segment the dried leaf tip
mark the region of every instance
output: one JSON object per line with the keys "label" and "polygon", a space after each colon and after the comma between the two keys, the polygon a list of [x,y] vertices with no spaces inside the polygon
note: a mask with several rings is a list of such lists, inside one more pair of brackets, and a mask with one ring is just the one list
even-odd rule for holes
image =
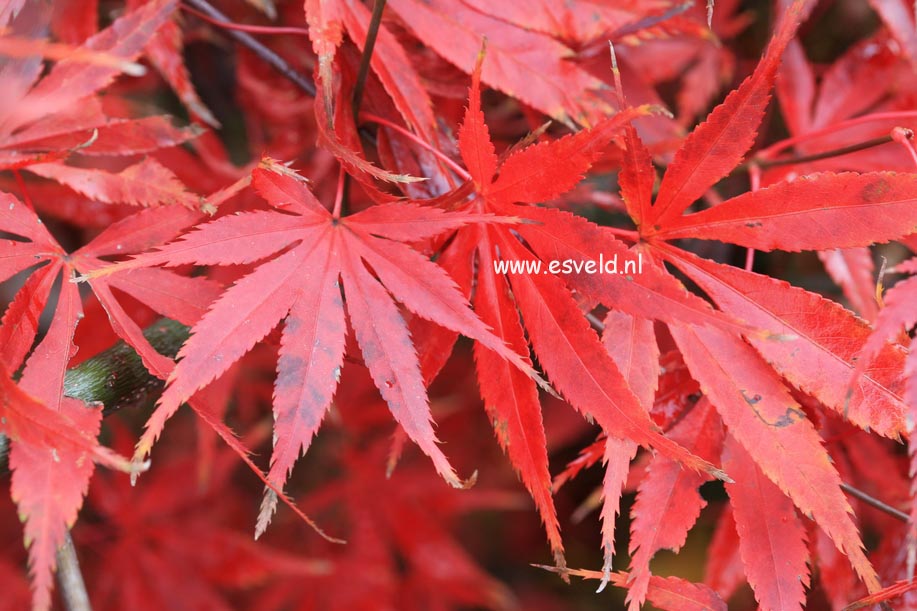
{"label": "dried leaf tip", "polygon": [[595,592],[597,594],[602,593],[610,581],[611,577],[610,571],[606,569],[607,570],[603,570],[603,575],[599,585]]}
{"label": "dried leaf tip", "polygon": [[473,487],[477,482],[479,473],[476,469],[467,479],[463,480],[457,477],[447,479],[447,482],[456,489],[467,490]]}
{"label": "dried leaf tip", "polygon": [[308,178],[304,177],[295,170],[291,168],[293,161],[284,162],[265,156],[258,163],[259,168],[271,171],[277,174],[293,178],[306,184],[310,182]]}
{"label": "dried leaf tip", "polygon": [[886,257],[882,256],[881,259],[881,265],[877,277],[875,291],[875,299],[877,304],[880,309],[884,307],[884,300],[883,296],[884,290],[884,278],[888,270],[887,265],[888,262]]}
{"label": "dried leaf tip", "polygon": [[140,474],[148,471],[151,465],[150,459],[142,460],[135,457],[132,461],[131,459],[129,471],[131,486],[135,486]]}
{"label": "dried leaf tip", "polygon": [[254,534],[254,540],[257,541],[266,531],[276,510],[278,499],[277,494],[269,488],[265,490],[256,523]]}
{"label": "dried leaf tip", "polygon": [[619,68],[613,42],[609,40],[609,47],[613,78],[615,86],[617,99],[622,110],[626,105],[626,100],[624,94]]}
{"label": "dried leaf tip", "polygon": [[488,42],[486,34],[482,39],[481,47],[476,57],[474,72],[480,77],[480,73],[482,69],[483,62],[486,55]]}
{"label": "dried leaf tip", "polygon": [[642,115],[661,115],[674,120],[674,115],[667,107],[657,104],[644,104],[635,108],[636,112]]}

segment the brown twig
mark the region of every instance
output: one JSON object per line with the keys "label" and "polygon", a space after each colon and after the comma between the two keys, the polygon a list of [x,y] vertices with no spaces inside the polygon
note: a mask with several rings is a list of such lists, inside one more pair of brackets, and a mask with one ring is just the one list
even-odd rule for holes
{"label": "brown twig", "polygon": [[841,487],[845,492],[867,504],[896,518],[904,522],[909,522],[909,516],[905,513],[848,484],[842,482]]}
{"label": "brown twig", "polygon": [[773,167],[816,161],[845,155],[882,145],[893,141],[892,135],[887,135],[855,144],[817,153],[771,160],[767,159],[752,159],[741,167],[756,165],[762,169],[767,169]]}
{"label": "brown twig", "polygon": [[69,531],[65,535],[64,543],[58,551],[57,556],[57,578],[60,588],[60,593],[67,611],[91,611],[92,607],[90,602],[74,545]]}
{"label": "brown twig", "polygon": [[[223,29],[228,35],[250,50],[313,98],[316,94],[315,86],[311,79],[290,66],[287,62],[273,51],[255,39],[248,33],[234,29]],[[229,24],[233,23],[227,16],[204,0],[182,0],[187,4],[215,20]]]}
{"label": "brown twig", "polygon": [[[386,2],[386,0],[376,0],[371,17],[356,79],[353,90],[351,99],[354,124],[359,130],[359,113],[362,102],[363,94],[374,48]],[[351,176],[345,172],[342,188],[341,201],[345,208],[350,201]]]}
{"label": "brown twig", "polygon": [[354,120],[355,124],[357,123],[363,95],[365,84],[369,69],[374,48],[381,22],[382,15],[386,4],[386,0],[376,0],[374,5],[363,51],[353,91],[352,103]]}

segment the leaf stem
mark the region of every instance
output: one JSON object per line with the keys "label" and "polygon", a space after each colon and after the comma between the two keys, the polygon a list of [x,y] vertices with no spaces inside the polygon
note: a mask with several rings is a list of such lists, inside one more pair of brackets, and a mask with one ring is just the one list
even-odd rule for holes
{"label": "leaf stem", "polygon": [[907,151],[912,161],[917,165],[917,151],[914,146],[913,141],[914,137],[914,133],[912,129],[901,127],[896,127],[891,131],[891,136],[894,141],[902,145]]}
{"label": "leaf stem", "polygon": [[875,121],[910,119],[917,119],[917,111],[894,111],[896,112],[875,113],[840,122],[820,129],[781,140],[758,152],[756,156],[757,159],[767,159],[774,156],[778,152],[802,142],[838,132],[844,129]]}
{"label": "leaf stem", "polygon": [[755,165],[761,169],[814,161],[841,156],[879,146],[893,141],[892,135],[887,135],[880,137],[871,139],[855,144],[807,155],[796,156],[772,160],[756,158],[752,160],[750,165]]}
{"label": "leaf stem", "polygon": [[463,168],[453,160],[430,144],[403,127],[382,117],[370,113],[362,112],[358,114],[360,119],[385,126],[397,132],[431,153],[447,165],[459,176],[465,180],[471,180],[471,175]]}
{"label": "leaf stem", "polygon": [[839,487],[850,495],[879,510],[884,512],[906,523],[909,521],[909,516],[905,513],[848,484],[842,482]]}
{"label": "leaf stem", "polygon": [[633,242],[636,242],[640,241],[640,235],[637,231],[622,229],[608,226],[604,226],[603,229],[617,236]]}
{"label": "leaf stem", "polygon": [[[381,22],[381,18],[386,4],[385,0],[376,0],[374,5],[360,62],[351,98],[353,120],[356,127],[360,127],[358,121],[365,85],[378,32]],[[344,175],[341,191],[340,201],[342,206],[345,202],[349,203],[350,197],[350,175]],[[334,206],[338,207],[338,201]]]}
{"label": "leaf stem", "polygon": [[34,212],[34,206],[28,191],[24,180],[19,170],[13,170],[14,179],[21,193],[24,202],[28,208]]}
{"label": "leaf stem", "polygon": [[[749,168],[750,187],[752,192],[758,191],[760,189],[761,179],[761,167],[757,164],[752,164]],[[755,253],[755,248],[748,248],[746,254],[745,270],[751,272],[753,269]]]}
{"label": "leaf stem", "polygon": [[340,219],[342,211],[345,187],[347,176],[343,165],[340,165],[339,173],[332,215],[333,219]]}
{"label": "leaf stem", "polygon": [[238,24],[231,21],[220,20],[210,16],[205,13],[183,3],[179,5],[181,9],[189,13],[206,22],[224,29],[250,33],[254,34],[277,35],[293,35],[308,36],[309,32],[308,29],[295,27],[262,26]]}
{"label": "leaf stem", "polygon": [[[282,58],[273,51],[255,39],[247,32],[227,28],[226,33],[248,49],[296,85],[307,94],[314,97],[316,93],[315,85],[309,78],[292,67]],[[222,24],[228,24],[237,25],[224,14],[204,0],[184,0],[184,2]]]}

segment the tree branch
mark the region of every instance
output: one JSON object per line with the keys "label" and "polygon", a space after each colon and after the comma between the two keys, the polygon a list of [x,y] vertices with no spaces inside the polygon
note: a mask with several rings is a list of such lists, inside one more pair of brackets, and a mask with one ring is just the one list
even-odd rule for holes
{"label": "tree branch", "polygon": [[[227,28],[223,30],[231,37],[254,53],[313,98],[316,94],[315,86],[310,78],[304,75],[292,67],[281,57],[247,33],[242,31]],[[205,0],[182,0],[186,3],[202,13],[216,20],[229,24],[233,23],[226,15],[211,5]]]}
{"label": "tree branch", "polygon": [[[67,371],[64,383],[64,395],[87,402],[102,402],[105,416],[124,407],[140,407],[153,402],[157,399],[164,385],[163,381],[150,374],[135,351],[123,341],[119,341],[113,347]],[[175,321],[163,318],[144,329],[144,336],[158,352],[173,359],[189,336],[189,328]]]}
{"label": "tree branch", "polygon": [[74,545],[70,533],[66,532],[64,543],[57,553],[57,578],[60,588],[60,593],[67,611],[91,611],[92,609]]}
{"label": "tree branch", "polygon": [[361,107],[365,83],[367,77],[374,48],[381,22],[382,15],[386,4],[386,0],[376,0],[374,5],[356,80],[354,85],[352,102],[354,122],[358,122],[360,107]]}
{"label": "tree branch", "polygon": [[[126,407],[141,407],[151,406],[161,393],[164,383],[148,372],[138,354],[122,340],[111,348],[67,371],[64,382],[64,395],[87,402],[102,402],[105,416]],[[163,355],[172,358],[176,356],[180,347],[189,336],[189,328],[172,320],[164,318],[154,323],[144,330],[144,335],[154,348]],[[0,476],[8,472],[8,438],[0,433]]]}
{"label": "tree branch", "polygon": [[852,496],[871,506],[892,516],[906,523],[909,521],[909,516],[905,513],[887,504],[848,484],[842,482],[840,488]]}

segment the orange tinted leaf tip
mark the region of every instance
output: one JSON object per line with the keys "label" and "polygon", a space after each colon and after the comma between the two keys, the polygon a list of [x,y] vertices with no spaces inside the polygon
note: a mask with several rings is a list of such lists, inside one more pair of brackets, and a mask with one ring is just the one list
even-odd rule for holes
{"label": "orange tinted leaf tip", "polygon": [[482,68],[484,59],[486,55],[488,40],[486,35],[482,37],[482,41],[481,48],[477,54],[475,66],[474,71],[475,78],[480,78]]}
{"label": "orange tinted leaf tip", "polygon": [[[626,107],[626,99],[624,93],[621,77],[613,42],[609,39],[609,49],[612,68],[612,72],[616,95],[620,108],[623,109]],[[608,582],[603,582],[603,585],[601,586],[599,591],[604,588],[604,584]]]}
{"label": "orange tinted leaf tip", "polygon": [[463,481],[459,480],[461,485],[457,487],[464,490],[472,488],[476,484],[478,477],[478,470],[475,470],[467,479]]}
{"label": "orange tinted leaf tip", "polygon": [[670,119],[674,119],[674,114],[669,109],[662,105],[656,104],[645,104],[635,107],[635,110],[639,116],[650,115],[660,115]]}
{"label": "orange tinted leaf tip", "polygon": [[290,177],[306,184],[310,183],[309,179],[290,167],[293,161],[284,162],[265,156],[260,161],[258,165],[259,168],[271,171],[279,175]]}

